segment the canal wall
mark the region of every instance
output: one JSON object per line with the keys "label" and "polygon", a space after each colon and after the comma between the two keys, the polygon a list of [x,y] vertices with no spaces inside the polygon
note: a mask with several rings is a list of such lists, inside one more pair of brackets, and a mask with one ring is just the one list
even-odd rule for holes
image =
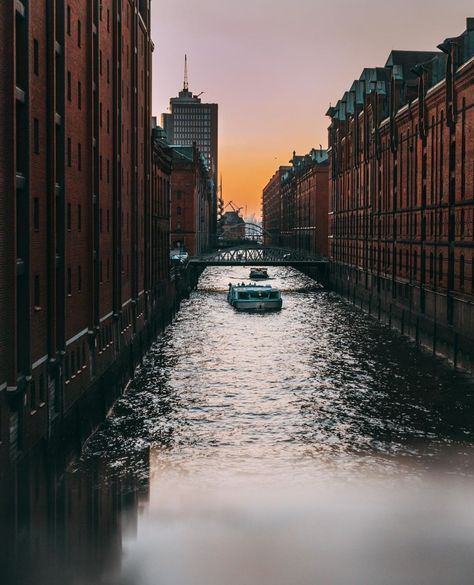
{"label": "canal wall", "polygon": [[474,374],[474,303],[467,298],[454,297],[450,299],[438,292],[383,278],[339,264],[331,263],[324,279],[325,285],[374,318],[413,340],[417,346],[431,352],[433,355],[447,359],[451,365]]}
{"label": "canal wall", "polygon": [[52,451],[60,449],[64,458],[64,451],[78,452],[84,443],[105,419],[114,403],[124,392],[149,349],[159,336],[174,319],[178,311],[182,300],[188,297],[190,293],[197,285],[202,269],[190,265],[177,263],[172,267],[171,278],[163,298],[163,303],[156,307],[143,329],[130,339],[130,343],[121,350],[116,359],[102,375],[92,382],[84,394],[63,418],[54,435],[48,443]]}
{"label": "canal wall", "polygon": [[68,457],[70,453],[78,453],[84,443],[105,419],[116,399],[120,397],[133,377],[137,368],[152,344],[174,318],[179,309],[181,301],[188,296],[196,286],[203,269],[185,264],[177,263],[171,267],[170,278],[158,300],[151,306],[147,317],[141,328],[132,333],[127,344],[115,350],[115,356],[106,369],[102,370],[83,387],[80,396],[55,416],[49,425],[44,427],[41,432],[29,424],[33,417],[22,420],[22,441],[13,442],[0,441],[0,466],[5,469],[11,464],[22,460],[40,446],[53,454],[61,453],[61,457]]}

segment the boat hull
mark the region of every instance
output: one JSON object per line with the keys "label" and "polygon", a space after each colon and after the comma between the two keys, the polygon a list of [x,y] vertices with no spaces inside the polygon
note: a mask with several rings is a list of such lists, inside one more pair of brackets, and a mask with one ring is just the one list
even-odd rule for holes
{"label": "boat hull", "polygon": [[240,311],[255,311],[259,312],[274,311],[279,311],[282,307],[282,299],[276,300],[235,300],[231,302],[232,306],[236,309]]}

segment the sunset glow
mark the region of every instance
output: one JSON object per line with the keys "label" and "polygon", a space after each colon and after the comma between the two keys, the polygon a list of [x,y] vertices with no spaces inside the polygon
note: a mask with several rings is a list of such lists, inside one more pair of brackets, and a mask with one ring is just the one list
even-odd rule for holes
{"label": "sunset glow", "polygon": [[351,0],[336,0],[330,3],[314,0],[242,0],[238,3],[231,0],[211,0],[193,1],[155,0],[153,4],[154,72],[154,114],[158,115],[167,108],[169,99],[182,88],[184,54],[188,53],[190,89],[196,93],[203,91],[202,101],[219,103],[220,171],[223,175],[224,198],[260,214],[262,188],[279,165],[287,163],[294,149],[300,154],[327,144],[327,121],[325,113],[330,102],[335,103],[365,66],[383,65],[391,49],[434,50],[434,40],[456,35],[464,30],[465,18],[472,10],[472,0],[459,0],[449,3],[438,0],[399,0],[396,4],[383,0],[364,0],[356,10]]}

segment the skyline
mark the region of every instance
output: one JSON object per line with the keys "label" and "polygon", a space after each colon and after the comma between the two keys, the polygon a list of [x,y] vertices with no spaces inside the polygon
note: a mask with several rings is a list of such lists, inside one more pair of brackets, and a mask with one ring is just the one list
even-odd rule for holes
{"label": "skyline", "polygon": [[287,164],[294,150],[300,154],[327,144],[328,119],[324,116],[330,103],[335,104],[365,67],[383,66],[391,50],[435,50],[437,45],[448,36],[456,36],[465,30],[465,19],[473,13],[471,1],[459,0],[455,5],[443,6],[442,0],[400,0],[395,13],[390,2],[363,0],[357,13],[348,0],[337,0],[329,6],[309,0],[299,0],[296,5],[286,0],[279,1],[280,11],[268,0],[259,0],[257,4],[244,0],[237,6],[228,1],[217,4],[211,0],[202,0],[199,5],[157,0],[152,13],[152,35],[155,45],[153,61],[153,112],[158,118],[167,111],[169,100],[183,88],[184,54],[188,55],[189,88],[194,93],[204,92],[203,101],[219,104],[219,158],[226,203],[231,200],[251,213],[261,214],[261,191],[279,165]]}

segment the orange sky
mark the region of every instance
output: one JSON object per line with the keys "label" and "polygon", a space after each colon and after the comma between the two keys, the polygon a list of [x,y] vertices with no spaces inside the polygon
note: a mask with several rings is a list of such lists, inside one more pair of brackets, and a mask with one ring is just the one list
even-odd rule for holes
{"label": "orange sky", "polygon": [[473,0],[357,0],[245,0],[152,0],[153,37],[155,44],[153,79],[153,102],[154,116],[166,111],[170,97],[176,95],[182,87],[184,53],[188,54],[190,88],[195,94],[204,91],[202,100],[219,103],[219,166],[223,177],[224,197],[260,216],[262,188],[279,165],[286,164],[295,150],[300,154],[327,142],[327,120],[324,116],[330,102],[335,103],[365,66],[383,66],[391,49],[433,50],[444,38],[464,32],[466,16],[474,16]]}

